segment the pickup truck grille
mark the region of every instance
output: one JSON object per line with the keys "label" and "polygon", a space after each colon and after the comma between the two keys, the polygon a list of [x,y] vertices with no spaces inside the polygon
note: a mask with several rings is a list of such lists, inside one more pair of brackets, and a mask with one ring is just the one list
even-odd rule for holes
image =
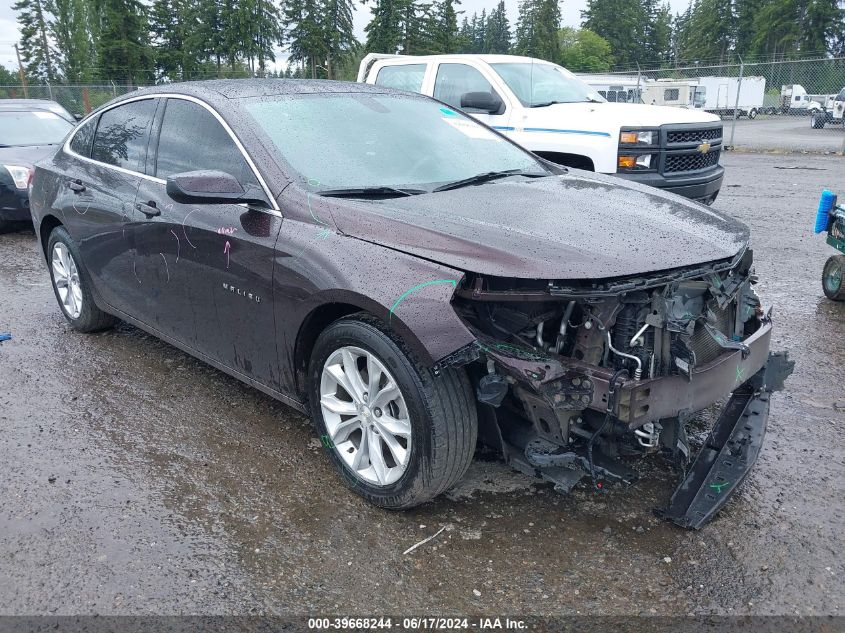
{"label": "pickup truck grille", "polygon": [[722,128],[721,127],[699,130],[681,130],[669,131],[667,134],[667,144],[684,143],[700,143],[703,141],[708,141],[721,140],[722,134]]}
{"label": "pickup truck grille", "polygon": [[664,165],[664,173],[673,173],[698,170],[707,168],[718,164],[720,153],[718,150],[711,150],[708,154],[702,154],[698,152],[691,154],[687,153],[675,154],[667,154]]}
{"label": "pickup truck grille", "polygon": [[[718,165],[722,145],[723,131],[721,123],[714,124],[693,124],[664,126],[661,136],[661,150],[663,154],[660,166],[660,172],[666,175],[678,176],[687,172],[698,172],[709,169],[715,169]],[[709,147],[700,147],[704,144],[709,144]],[[699,148],[708,150],[703,153]]]}

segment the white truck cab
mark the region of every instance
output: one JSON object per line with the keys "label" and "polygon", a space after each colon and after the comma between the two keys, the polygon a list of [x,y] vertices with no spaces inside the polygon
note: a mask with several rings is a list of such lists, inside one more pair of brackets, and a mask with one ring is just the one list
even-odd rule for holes
{"label": "white truck cab", "polygon": [[811,126],[815,129],[821,129],[828,123],[838,126],[845,127],[845,86],[838,94],[830,96],[826,103],[822,112],[814,113],[811,119]]}
{"label": "white truck cab", "polygon": [[507,55],[452,55],[410,56],[369,54],[362,60],[357,81],[421,93],[436,98],[477,118],[543,158],[567,166],[617,175],[707,203],[714,201],[722,184],[724,170],[719,164],[722,141],[722,123],[717,116],[700,111],[629,103],[609,103],[592,88],[564,68],[543,60]]}

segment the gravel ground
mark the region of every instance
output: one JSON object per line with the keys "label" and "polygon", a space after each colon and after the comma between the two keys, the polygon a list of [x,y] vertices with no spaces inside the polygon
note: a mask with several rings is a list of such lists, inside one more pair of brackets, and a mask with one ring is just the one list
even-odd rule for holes
{"label": "gravel ground", "polygon": [[[815,153],[819,154],[832,153],[845,154],[845,129],[841,122],[837,124],[828,124],[822,129],[811,129],[810,116],[785,116],[781,115],[767,116],[760,115],[755,120],[741,119],[736,122],[733,144],[737,150],[760,152],[793,153]],[[726,145],[730,143],[731,120],[727,119],[723,122]]]}
{"label": "gravel ground", "polygon": [[[584,487],[565,497],[491,459],[478,459],[460,485],[447,496],[410,512],[390,513],[369,506],[340,486],[307,420],[290,409],[128,325],[96,336],[72,333],[58,310],[31,231],[0,235],[0,328],[14,337],[0,346],[0,614],[393,614],[430,613],[613,614],[843,614],[845,590],[845,459],[842,333],[845,329],[845,305],[824,300],[820,285],[822,264],[832,250],[810,232],[819,189],[845,185],[845,159],[831,156],[771,156],[726,154],[727,182],[715,206],[751,224],[763,302],[775,304],[774,348],[788,348],[798,365],[785,390],[774,397],[767,439],[756,469],[721,515],[701,532],[685,532],[650,515],[671,494],[677,475],[657,464],[639,485],[597,497]],[[444,533],[406,556],[402,551],[446,526]]]}

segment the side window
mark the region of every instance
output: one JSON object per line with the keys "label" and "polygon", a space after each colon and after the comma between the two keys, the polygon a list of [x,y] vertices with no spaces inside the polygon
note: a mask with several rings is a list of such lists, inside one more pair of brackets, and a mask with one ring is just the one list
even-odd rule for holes
{"label": "side window", "polygon": [[664,89],[664,101],[677,101],[679,98],[679,89]]}
{"label": "side window", "polygon": [[426,69],[426,64],[406,64],[404,65],[391,65],[382,67],[378,72],[375,83],[382,86],[415,92],[420,92]]}
{"label": "side window", "polygon": [[99,117],[95,116],[77,129],[74,134],[69,146],[72,151],[77,154],[84,157],[89,158],[91,153],[91,147],[97,123]]}
{"label": "side window", "polygon": [[484,92],[495,93],[489,81],[476,69],[465,64],[453,63],[439,64],[434,87],[434,97],[455,107],[461,108],[461,96],[466,93],[473,92]]}
{"label": "side window", "polygon": [[158,143],[155,171],[156,177],[163,178],[175,173],[199,170],[221,170],[234,176],[243,184],[258,184],[251,169],[231,137],[214,115],[205,108],[193,102],[172,98],[167,100]]}
{"label": "side window", "polygon": [[144,99],[113,108],[102,113],[94,137],[91,158],[98,161],[134,171],[142,171],[146,153],[146,148],[156,105],[156,99]]}
{"label": "side window", "polygon": [[845,88],[843,88],[843,89],[838,95],[836,99],[840,101],[845,101]]}

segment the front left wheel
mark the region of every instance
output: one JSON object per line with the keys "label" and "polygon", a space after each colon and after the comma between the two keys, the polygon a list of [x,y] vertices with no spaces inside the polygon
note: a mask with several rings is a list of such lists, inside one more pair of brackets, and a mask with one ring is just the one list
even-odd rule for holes
{"label": "front left wheel", "polygon": [[99,309],[96,305],[91,294],[90,279],[82,265],[77,246],[64,227],[60,226],[53,230],[48,241],[47,251],[48,261],[54,292],[62,312],[73,328],[81,332],[93,332],[109,328],[115,324],[117,319]]}
{"label": "front left wheel", "polygon": [[398,337],[380,321],[368,315],[356,315],[333,323],[319,336],[311,356],[308,373],[310,411],[323,445],[348,486],[375,505],[391,509],[411,508],[433,498],[453,486],[463,475],[471,462],[477,440],[477,421],[473,394],[466,373],[449,367],[436,375],[418,362]]}

